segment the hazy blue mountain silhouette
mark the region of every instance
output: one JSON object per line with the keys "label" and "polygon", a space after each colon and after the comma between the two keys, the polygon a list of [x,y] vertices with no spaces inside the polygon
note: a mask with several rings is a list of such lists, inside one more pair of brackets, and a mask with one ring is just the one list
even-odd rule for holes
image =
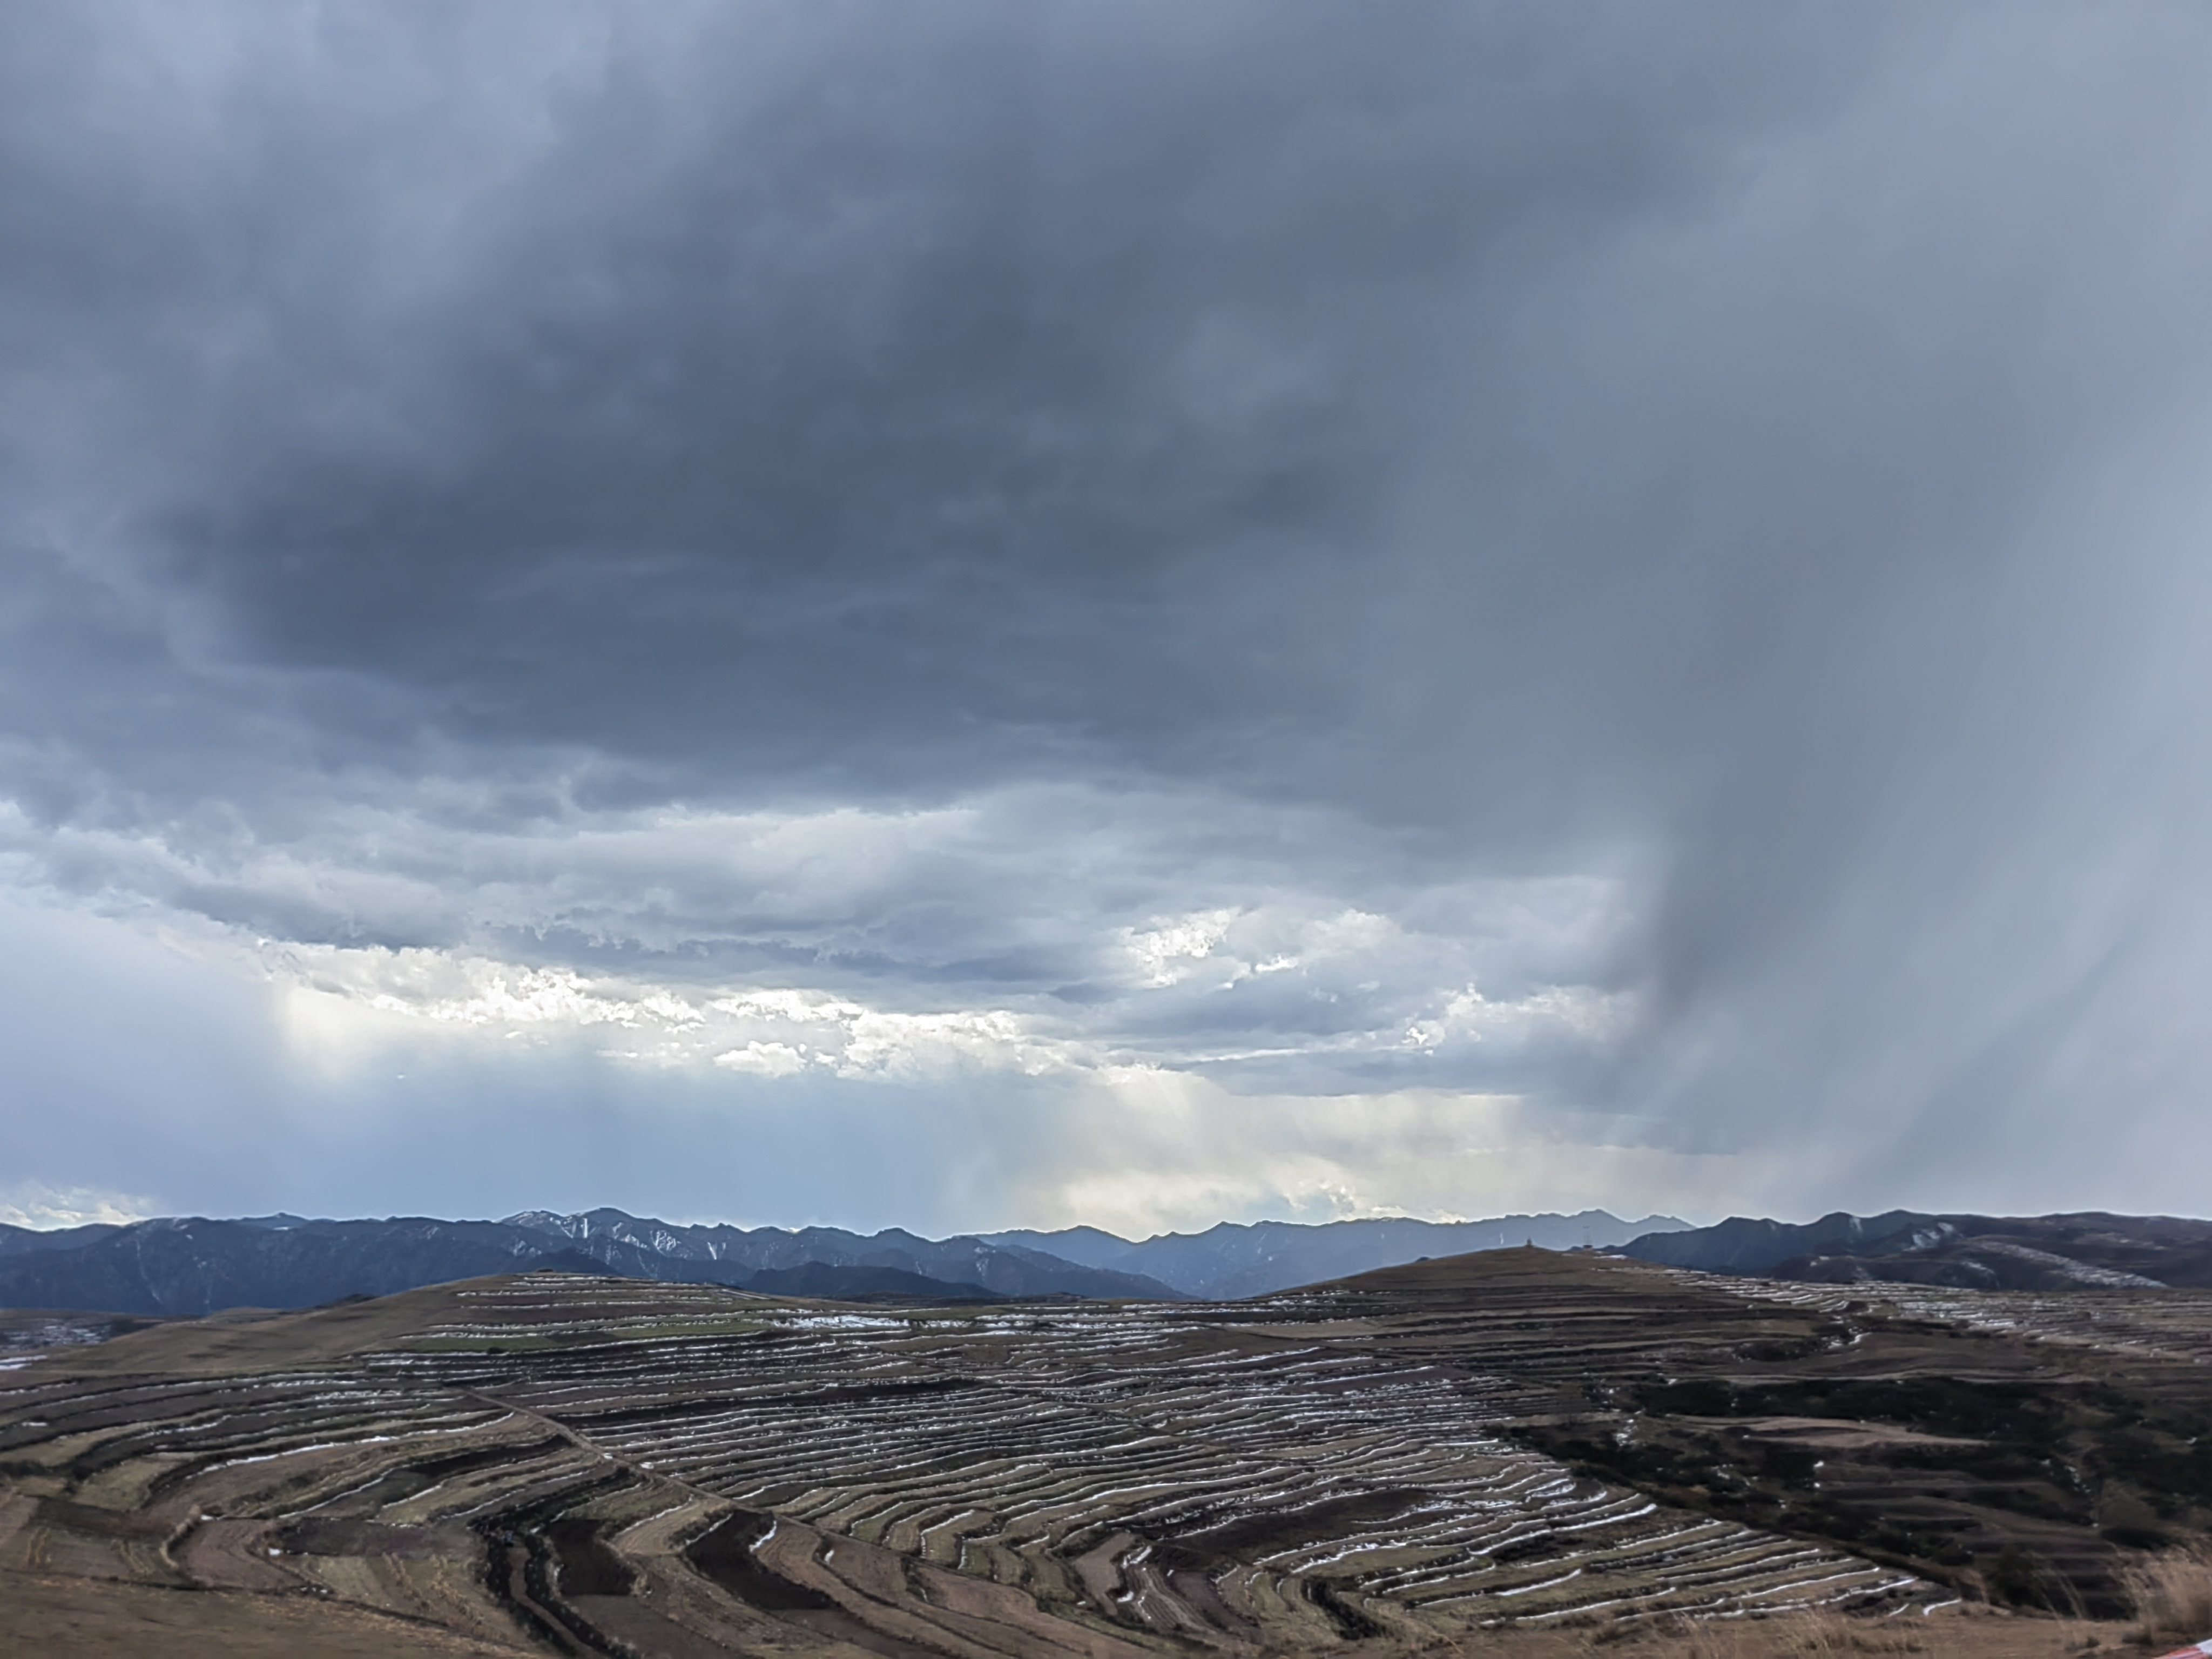
{"label": "hazy blue mountain silhouette", "polygon": [[1190,1296],[1209,1298],[1245,1297],[1414,1261],[1533,1243],[1547,1249],[1609,1248],[1688,1224],[1674,1218],[1656,1215],[1628,1223],[1601,1209],[1567,1215],[1548,1212],[1446,1223],[1377,1217],[1316,1224],[1265,1221],[1250,1224],[1224,1223],[1196,1234],[1169,1233],[1135,1242],[1088,1226],[1045,1232],[1022,1230],[982,1235],[988,1243],[1034,1249],[1095,1267],[1151,1276]]}
{"label": "hazy blue mountain silhouette", "polygon": [[934,1297],[948,1300],[1042,1297],[1175,1298],[1176,1291],[1152,1279],[1062,1261],[1042,1252],[963,1239],[933,1242],[895,1229],[870,1237],[832,1229],[687,1228],[605,1210],[565,1218],[537,1212],[498,1222],[410,1218],[339,1221],[280,1217],[230,1220],[175,1218],[45,1233],[11,1228],[0,1237],[0,1306],[191,1316],[235,1305],[291,1309],[475,1276],[554,1265],[666,1281],[714,1282],[784,1294]]}
{"label": "hazy blue mountain silhouette", "polygon": [[1892,1211],[1867,1218],[1839,1211],[1804,1224],[1736,1216],[1711,1227],[1646,1236],[1628,1243],[1623,1253],[1644,1260],[1703,1270],[1839,1284],[1881,1281],[1971,1288],[2053,1291],[2084,1288],[2212,1287],[2212,1221],[2172,1217],[2130,1217],[2105,1212],[2070,1212],[2026,1218]]}

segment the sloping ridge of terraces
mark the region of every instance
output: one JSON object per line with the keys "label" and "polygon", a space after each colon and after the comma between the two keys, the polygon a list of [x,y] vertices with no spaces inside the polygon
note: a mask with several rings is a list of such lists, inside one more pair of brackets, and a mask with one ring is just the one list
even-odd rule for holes
{"label": "sloping ridge of terraces", "polygon": [[2148,1556],[2202,1545],[2212,1516],[2212,1291],[2148,1286],[2087,1288],[2056,1293],[1774,1281],[1589,1256],[1502,1252],[1378,1272],[1267,1299],[1267,1315],[1322,1332],[1361,1327],[1371,1353],[1505,1379],[1493,1401],[1503,1427],[1589,1476],[1626,1482],[1681,1508],[1829,1542],[1947,1584],[1962,1595],[2031,1610],[2125,1618]]}
{"label": "sloping ridge of terraces", "polygon": [[[126,1339],[0,1395],[0,1459],[16,1492],[0,1565],[263,1592],[307,1589],[494,1642],[524,1632],[568,1651],[684,1651],[680,1640],[977,1655],[1050,1650],[1119,1656],[1182,1644],[1328,1646],[1348,1638],[1396,1636],[1416,1646],[1473,1626],[1939,1600],[1920,1580],[1829,1548],[1662,1504],[1516,1444],[1504,1430],[1557,1405],[1537,1333],[1512,1352],[1525,1376],[1422,1355],[1423,1317],[1389,1285],[1325,1287],[1259,1304],[878,1312],[794,1304],[715,1289],[533,1274],[471,1283],[213,1337],[162,1376],[128,1370],[185,1340],[174,1330]],[[1413,1291],[1437,1316],[1467,1288]],[[1600,1341],[1616,1316],[1593,1310],[1583,1338]]]}

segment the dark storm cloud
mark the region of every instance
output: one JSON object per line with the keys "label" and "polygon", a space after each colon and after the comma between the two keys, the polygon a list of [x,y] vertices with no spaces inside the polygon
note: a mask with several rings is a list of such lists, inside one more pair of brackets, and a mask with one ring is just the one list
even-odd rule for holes
{"label": "dark storm cloud", "polygon": [[[144,902],[296,946],[438,947],[689,987],[772,981],[917,1012],[945,997],[1020,1013],[1033,1036],[1266,1091],[1505,1088],[1696,1152],[1820,1134],[1838,1202],[1903,1200],[1914,1150],[2020,1136],[2012,1191],[2038,1190],[2093,1099],[2163,1123],[2212,1073],[2180,1011],[2206,989],[2201,545],[2212,129],[2200,92],[2212,26],[2185,9],[1052,6],[532,6],[18,7],[0,25],[0,336],[5,352],[9,836],[25,882],[113,908]],[[745,1064],[782,1066],[796,1037],[761,1028]],[[883,812],[974,811],[890,829]]]}
{"label": "dark storm cloud", "polygon": [[[1327,720],[1342,700],[1333,623],[1380,558],[1378,513],[1437,415],[1462,416],[1471,348],[1575,246],[1644,215],[1692,206],[1733,173],[1748,130],[1834,97],[1864,26],[1781,27],[1747,9],[1716,36],[1627,9],[1337,11],[975,7],[748,9],[682,15],[507,11],[544,86],[480,89],[488,65],[453,22],[414,9],[328,9],[257,26],[202,87],[162,87],[161,48],[94,12],[38,19],[69,44],[13,55],[75,70],[15,101],[16,151],[31,163],[12,308],[36,320],[58,378],[89,356],[150,457],[103,450],[80,488],[120,491],[154,577],[213,607],[226,655],[394,680],[424,692],[456,731],[803,768],[819,761],[913,783],[1071,738],[1136,746],[1139,761],[1256,726]],[[152,110],[116,107],[105,131],[69,114],[143,93],[155,81]],[[477,110],[537,91],[533,119],[502,123]]]}

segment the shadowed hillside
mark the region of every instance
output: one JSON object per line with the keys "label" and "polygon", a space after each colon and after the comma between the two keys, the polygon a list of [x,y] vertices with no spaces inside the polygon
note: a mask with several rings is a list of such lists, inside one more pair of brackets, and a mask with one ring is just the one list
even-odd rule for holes
{"label": "shadowed hillside", "polygon": [[1626,1244],[1624,1253],[1639,1259],[1702,1269],[1834,1284],[1884,1281],[1968,1288],[2060,1291],[2083,1288],[2212,1287],[2212,1221],[2086,1212],[2021,1218],[1896,1212],[1865,1218],[1838,1212],[1803,1225],[1737,1217],[1710,1228],[1647,1234]]}

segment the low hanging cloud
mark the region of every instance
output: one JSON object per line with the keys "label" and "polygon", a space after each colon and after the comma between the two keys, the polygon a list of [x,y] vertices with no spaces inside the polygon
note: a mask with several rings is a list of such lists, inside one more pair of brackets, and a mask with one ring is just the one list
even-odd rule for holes
{"label": "low hanging cloud", "polygon": [[[1599,1045],[1632,1018],[1632,995],[1592,983],[1618,950],[1624,921],[1614,886],[1589,878],[1462,883],[1361,896],[1404,915],[1359,908],[1342,895],[1285,888],[1296,872],[1240,847],[1207,873],[1243,904],[1188,915],[1158,915],[1193,875],[1172,854],[1192,833],[1224,833],[1230,807],[1163,799],[1044,805],[1027,793],[930,814],[703,817],[606,824],[526,853],[465,837],[449,861],[508,870],[534,859],[540,877],[511,895],[527,908],[503,915],[483,887],[398,892],[403,915],[445,915],[438,930],[465,943],[396,947],[345,940],[265,939],[258,948],[267,969],[314,1029],[346,1017],[537,1044],[586,1039],[608,1058],[777,1077],[812,1066],[844,1079],[925,1077],[949,1067],[1040,1074],[1148,1065],[1203,1073],[1228,1085],[1341,1093],[1382,1085],[1469,1086],[1530,1069],[1532,1053]],[[231,891],[250,894],[264,869],[273,915],[296,885],[299,856],[282,854],[234,871]],[[1117,903],[1050,868],[1070,857],[1119,873]],[[1029,830],[1043,815],[1084,817],[1088,828],[1036,848]],[[1164,866],[1150,883],[1134,878],[1148,850]],[[628,884],[643,868],[655,881],[642,895]]]}
{"label": "low hanging cloud", "polygon": [[2212,270],[2212,24],[2185,10],[1224,6],[528,5],[22,5],[0,25],[0,845],[21,1094],[0,1153],[21,1179],[197,1208],[599,1202],[787,1220],[1194,1224],[1268,1210],[2084,1204],[2179,1208],[2212,1055],[2192,1011],[2211,986],[2203,467],[2212,368],[2197,315]]}

